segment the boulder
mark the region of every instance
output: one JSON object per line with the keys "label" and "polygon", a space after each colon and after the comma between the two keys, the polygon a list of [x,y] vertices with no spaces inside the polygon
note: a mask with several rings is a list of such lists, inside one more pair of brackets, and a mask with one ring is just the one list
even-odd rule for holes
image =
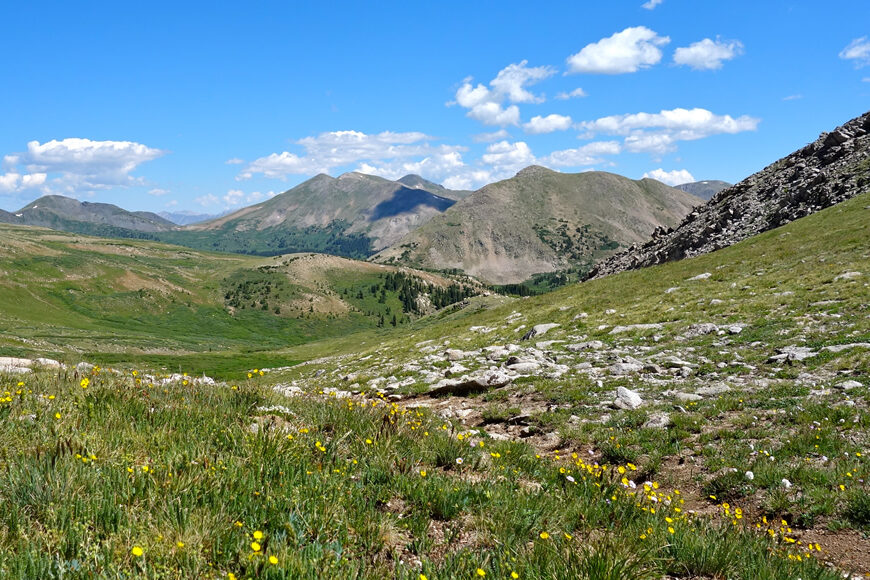
{"label": "boulder", "polygon": [[498,388],[507,385],[512,381],[512,377],[503,371],[487,371],[479,375],[473,376],[464,376],[458,379],[449,379],[440,381],[429,388],[428,395],[433,396],[448,394],[455,395],[466,395],[470,393],[486,391],[492,388]]}
{"label": "boulder", "polygon": [[613,403],[616,408],[630,410],[639,408],[643,403],[641,396],[636,392],[624,387],[618,387],[616,393],[616,398]]}

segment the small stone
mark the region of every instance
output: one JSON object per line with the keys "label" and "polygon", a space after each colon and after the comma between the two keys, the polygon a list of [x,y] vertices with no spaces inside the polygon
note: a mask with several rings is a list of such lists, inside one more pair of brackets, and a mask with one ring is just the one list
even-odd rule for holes
{"label": "small stone", "polygon": [[687,281],[694,281],[705,280],[711,277],[713,275],[712,274],[708,272],[704,272],[706,273],[703,273],[687,279]]}
{"label": "small stone", "polygon": [[651,414],[643,426],[644,428],[659,429],[664,429],[671,425],[671,420],[669,414],[665,412],[658,412]]}
{"label": "small stone", "polygon": [[834,385],[835,388],[844,390],[848,390],[861,387],[864,385],[857,381],[853,380],[849,380],[844,382]]}

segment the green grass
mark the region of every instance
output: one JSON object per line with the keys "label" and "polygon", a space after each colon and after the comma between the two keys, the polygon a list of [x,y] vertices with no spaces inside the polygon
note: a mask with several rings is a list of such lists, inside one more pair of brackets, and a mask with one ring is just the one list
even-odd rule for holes
{"label": "green grass", "polygon": [[473,577],[480,568],[490,577],[555,578],[660,578],[664,573],[725,575],[736,578],[835,578],[839,576],[807,557],[808,550],[720,518],[695,518],[681,510],[678,492],[664,488],[635,491],[622,487],[615,467],[588,465],[569,456],[538,456],[526,445],[458,437],[450,425],[424,412],[409,411],[376,399],[339,400],[315,394],[288,399],[271,392],[260,377],[222,386],[175,383],[154,387],[144,375],[96,370],[84,389],[73,372],[38,373],[17,384],[13,378],[0,379],[7,392],[0,407],[0,503],[0,572],[6,578],[96,577],[207,578],[247,577],[341,578],[444,578]]}

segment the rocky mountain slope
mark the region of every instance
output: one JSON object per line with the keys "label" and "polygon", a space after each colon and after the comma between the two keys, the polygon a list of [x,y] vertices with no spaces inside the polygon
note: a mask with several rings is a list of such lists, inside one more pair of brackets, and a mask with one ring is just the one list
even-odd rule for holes
{"label": "rocky mountain slope", "polygon": [[[271,241],[270,252],[295,250],[294,243],[304,245],[304,238],[332,237],[339,247],[347,241],[357,255],[365,255],[383,249],[453,205],[464,192],[452,192],[412,174],[396,181],[351,171],[336,178],[321,174],[263,203],[244,208],[232,214],[187,228],[188,232],[207,232],[218,238],[259,240],[262,246]],[[179,236],[179,243],[189,242],[185,236]]]}
{"label": "rocky mountain slope", "polygon": [[724,181],[716,180],[706,180],[676,185],[675,187],[681,190],[696,196],[706,201],[710,199],[717,193],[722,190],[732,186],[733,184]]}
{"label": "rocky mountain slope", "polygon": [[647,239],[654,229],[675,224],[701,200],[651,179],[635,181],[614,174],[599,172],[564,174],[539,166],[530,166],[509,179],[485,186],[377,255],[374,260],[383,263],[400,263],[430,269],[457,269],[492,283],[501,284],[522,282],[534,274],[569,268],[587,268],[594,260],[619,248]]}
{"label": "rocky mountain slope", "polygon": [[635,246],[598,264],[592,274],[598,277],[702,254],[723,248],[751,236],[782,225],[870,190],[870,111],[819,137],[813,142],[735,185],[716,194],[708,203],[689,214],[675,230],[658,229],[651,240],[640,246]]}
{"label": "rocky mountain slope", "polygon": [[159,216],[179,226],[189,225],[221,217],[222,214],[206,214],[189,211],[169,212],[163,211],[158,213]]}
{"label": "rocky mountain slope", "polygon": [[175,224],[151,212],[131,212],[111,204],[84,202],[58,195],[42,196],[14,213],[4,212],[0,213],[0,222],[46,227],[58,230],[97,235],[123,235],[125,231],[154,233],[175,229]]}

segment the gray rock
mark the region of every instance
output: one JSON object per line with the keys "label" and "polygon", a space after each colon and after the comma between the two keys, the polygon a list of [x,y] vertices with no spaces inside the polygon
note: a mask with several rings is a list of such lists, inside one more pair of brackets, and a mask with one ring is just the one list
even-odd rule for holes
{"label": "gray rock", "polygon": [[467,357],[471,354],[457,349],[449,349],[444,352],[445,358],[449,361],[458,361],[463,359]]}
{"label": "gray rock", "polygon": [[687,279],[687,281],[694,281],[705,280],[711,277],[713,275],[712,274],[708,272],[704,272],[706,273],[703,273]]}
{"label": "gray rock", "polygon": [[608,371],[613,375],[620,376],[638,372],[642,370],[643,366],[642,364],[626,362],[619,362],[608,367]]}
{"label": "gray rock", "polygon": [[683,334],[687,338],[693,338],[714,333],[715,333],[719,330],[718,326],[712,323],[700,323],[689,326]]}
{"label": "gray rock", "polygon": [[58,361],[53,359],[45,358],[37,358],[34,362],[39,365],[46,368],[62,368],[64,365]]}
{"label": "gray rock", "polygon": [[536,331],[535,332],[535,336],[542,336],[551,330],[560,326],[560,324],[556,323],[546,323],[544,324],[539,324],[534,326],[532,330]]}
{"label": "gray rock", "polygon": [[651,414],[643,426],[644,428],[659,429],[664,429],[671,425],[671,419],[669,414],[665,412],[657,412]]}
{"label": "gray rock", "polygon": [[767,362],[771,363],[789,361],[801,361],[819,354],[807,347],[802,347],[794,345],[790,345],[779,349],[777,349],[778,354],[770,357]]}
{"label": "gray rock", "polygon": [[834,281],[847,280],[851,280],[862,276],[861,272],[854,271],[850,271],[839,275],[834,278]]}
{"label": "gray rock", "polygon": [[445,379],[430,387],[428,394],[434,396],[446,394],[459,395],[465,395],[475,392],[481,392],[494,388],[498,388],[507,385],[512,381],[512,377],[503,371],[494,371],[490,370],[478,375],[469,377],[465,376],[458,379]]}
{"label": "gray rock", "polygon": [[0,357],[0,371],[6,371],[12,368],[18,369],[32,366],[33,362],[31,359],[14,357]]}
{"label": "gray rock", "polygon": [[696,394],[703,397],[717,396],[728,392],[732,389],[728,385],[722,384],[712,385],[700,388],[695,391]]}
{"label": "gray rock", "polygon": [[539,363],[531,361],[527,362],[517,362],[506,367],[510,370],[519,373],[533,373],[540,370],[541,366]]}
{"label": "gray rock", "polygon": [[579,343],[569,344],[565,346],[565,349],[571,352],[580,352],[586,350],[599,350],[603,349],[606,345],[602,342],[597,340],[588,341]]}
{"label": "gray rock", "polygon": [[613,403],[614,406],[620,409],[625,409],[630,410],[639,408],[643,403],[641,396],[636,392],[624,387],[618,387],[616,393],[616,398]]}
{"label": "gray rock", "polygon": [[652,323],[650,324],[638,324],[622,326],[616,326],[608,333],[612,335],[641,330],[658,330],[662,328],[662,324],[658,323]]}
{"label": "gray rock", "polygon": [[673,392],[673,397],[677,400],[684,402],[694,402],[702,400],[704,398],[700,395],[691,393]]}
{"label": "gray rock", "polygon": [[861,387],[864,385],[857,381],[853,380],[849,380],[844,382],[834,385],[835,388],[844,390],[848,390]]}

